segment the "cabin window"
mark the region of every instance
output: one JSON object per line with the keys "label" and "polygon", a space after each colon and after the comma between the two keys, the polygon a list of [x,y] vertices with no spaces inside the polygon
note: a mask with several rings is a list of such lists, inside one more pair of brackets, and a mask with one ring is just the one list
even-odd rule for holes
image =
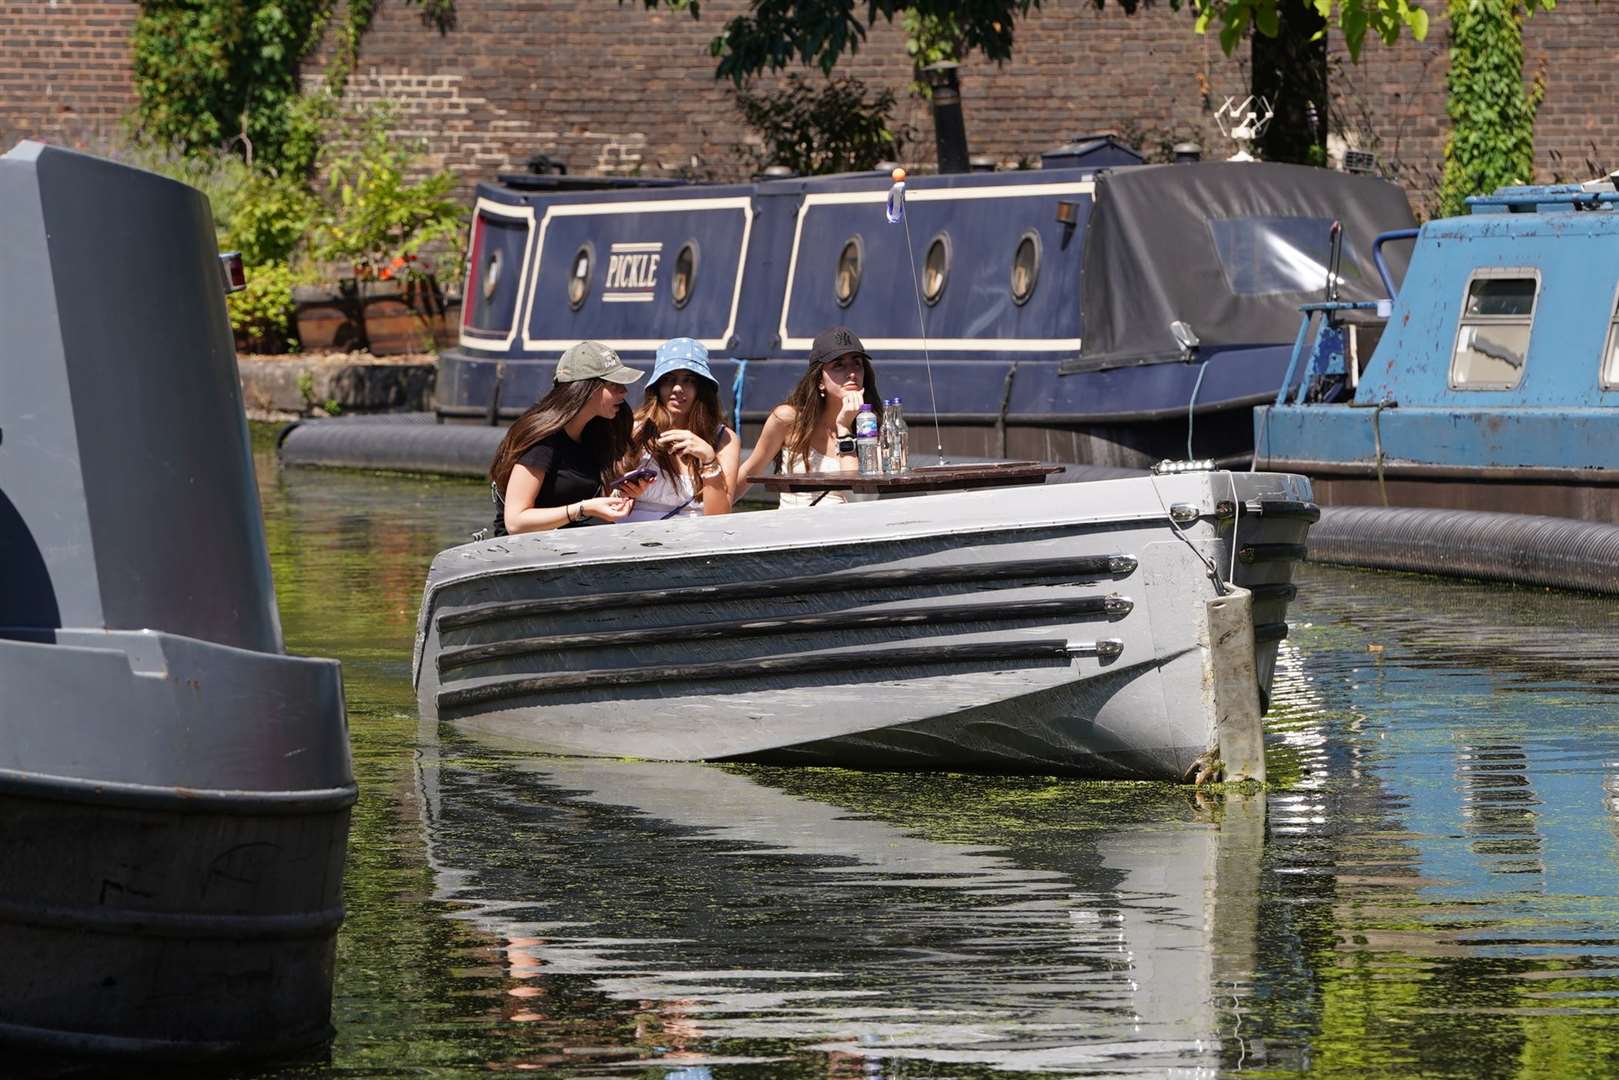
{"label": "cabin window", "polygon": [[1619,299],[1616,299],[1615,308],[1606,341],[1602,378],[1602,388],[1607,389],[1619,389]]}
{"label": "cabin window", "polygon": [[568,282],[568,294],[570,307],[576,311],[582,306],[589,293],[591,272],[593,261],[593,250],[591,244],[587,243],[579,248],[572,261]]}
{"label": "cabin window", "polygon": [[671,298],[676,308],[683,308],[690,298],[694,284],[698,260],[697,246],[695,241],[689,241],[681,248],[676,257],[674,273],[671,279]]}
{"label": "cabin window", "polygon": [[856,235],[847,240],[841,251],[838,259],[834,286],[836,301],[840,307],[847,307],[858,293],[863,269],[863,245],[860,237]]}
{"label": "cabin window", "polygon": [[1450,384],[1455,389],[1512,389],[1521,382],[1530,336],[1539,282],[1537,273],[1529,268],[1475,271],[1468,283],[1452,360]]}
{"label": "cabin window", "polygon": [[[1270,217],[1209,220],[1208,225],[1227,285],[1232,293],[1239,295],[1261,295],[1321,291],[1326,288],[1332,222],[1329,218]],[[1343,273],[1351,272],[1347,259]]]}
{"label": "cabin window", "polygon": [[1015,304],[1022,305],[1031,297],[1038,281],[1041,252],[1039,234],[1030,229],[1022,235],[1015,250],[1011,275],[1011,294]]}
{"label": "cabin window", "polygon": [[936,304],[942,296],[949,275],[951,260],[951,247],[948,235],[942,232],[933,238],[926,252],[922,277],[922,292],[924,300],[930,305]]}

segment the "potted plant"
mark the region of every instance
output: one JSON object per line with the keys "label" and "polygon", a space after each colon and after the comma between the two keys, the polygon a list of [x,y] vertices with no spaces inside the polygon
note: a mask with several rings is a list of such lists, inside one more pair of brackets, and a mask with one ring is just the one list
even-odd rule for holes
{"label": "potted plant", "polygon": [[334,304],[355,311],[363,327],[363,341],[377,356],[431,350],[450,330],[446,300],[436,273],[441,267],[452,280],[459,280],[464,210],[451,196],[457,180],[447,171],[412,180],[418,157],[416,148],[392,137],[386,112],[372,110],[326,141],[321,161],[323,208],[313,233],[316,258],[352,270],[352,278],[340,285]]}

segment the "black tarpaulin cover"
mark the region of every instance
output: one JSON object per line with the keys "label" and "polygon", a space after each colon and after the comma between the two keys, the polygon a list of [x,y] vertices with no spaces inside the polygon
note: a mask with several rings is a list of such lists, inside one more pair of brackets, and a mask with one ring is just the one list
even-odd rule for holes
{"label": "black tarpaulin cover", "polygon": [[[1099,176],[1083,250],[1083,343],[1080,356],[1064,363],[1063,371],[1079,371],[1178,360],[1182,353],[1168,326],[1177,319],[1190,325],[1204,347],[1291,343],[1298,332],[1300,304],[1325,298],[1331,222],[1340,221],[1344,230],[1339,300],[1375,300],[1385,295],[1370,250],[1377,234],[1416,225],[1402,189],[1381,179],[1304,166],[1263,163],[1213,162],[1123,169]],[[1393,243],[1383,249],[1396,283],[1403,277],[1410,245]]]}

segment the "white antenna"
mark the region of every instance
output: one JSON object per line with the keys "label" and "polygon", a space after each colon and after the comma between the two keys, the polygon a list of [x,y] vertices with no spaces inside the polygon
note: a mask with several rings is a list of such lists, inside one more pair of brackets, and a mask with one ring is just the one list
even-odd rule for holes
{"label": "white antenna", "polygon": [[1238,152],[1227,159],[1236,162],[1251,162],[1256,160],[1250,152],[1251,144],[1259,138],[1273,117],[1274,113],[1271,103],[1261,95],[1250,95],[1234,105],[1235,98],[1229,96],[1213,115],[1223,134],[1238,144]]}

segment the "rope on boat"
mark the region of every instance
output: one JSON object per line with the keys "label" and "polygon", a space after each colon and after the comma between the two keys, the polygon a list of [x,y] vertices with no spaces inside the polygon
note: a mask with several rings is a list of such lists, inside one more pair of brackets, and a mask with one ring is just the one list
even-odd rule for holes
{"label": "rope on boat", "polygon": [[1314,562],[1472,578],[1619,595],[1619,525],[1547,516],[1478,511],[1419,508],[1356,507],[1326,507],[1308,536],[1309,560]]}

